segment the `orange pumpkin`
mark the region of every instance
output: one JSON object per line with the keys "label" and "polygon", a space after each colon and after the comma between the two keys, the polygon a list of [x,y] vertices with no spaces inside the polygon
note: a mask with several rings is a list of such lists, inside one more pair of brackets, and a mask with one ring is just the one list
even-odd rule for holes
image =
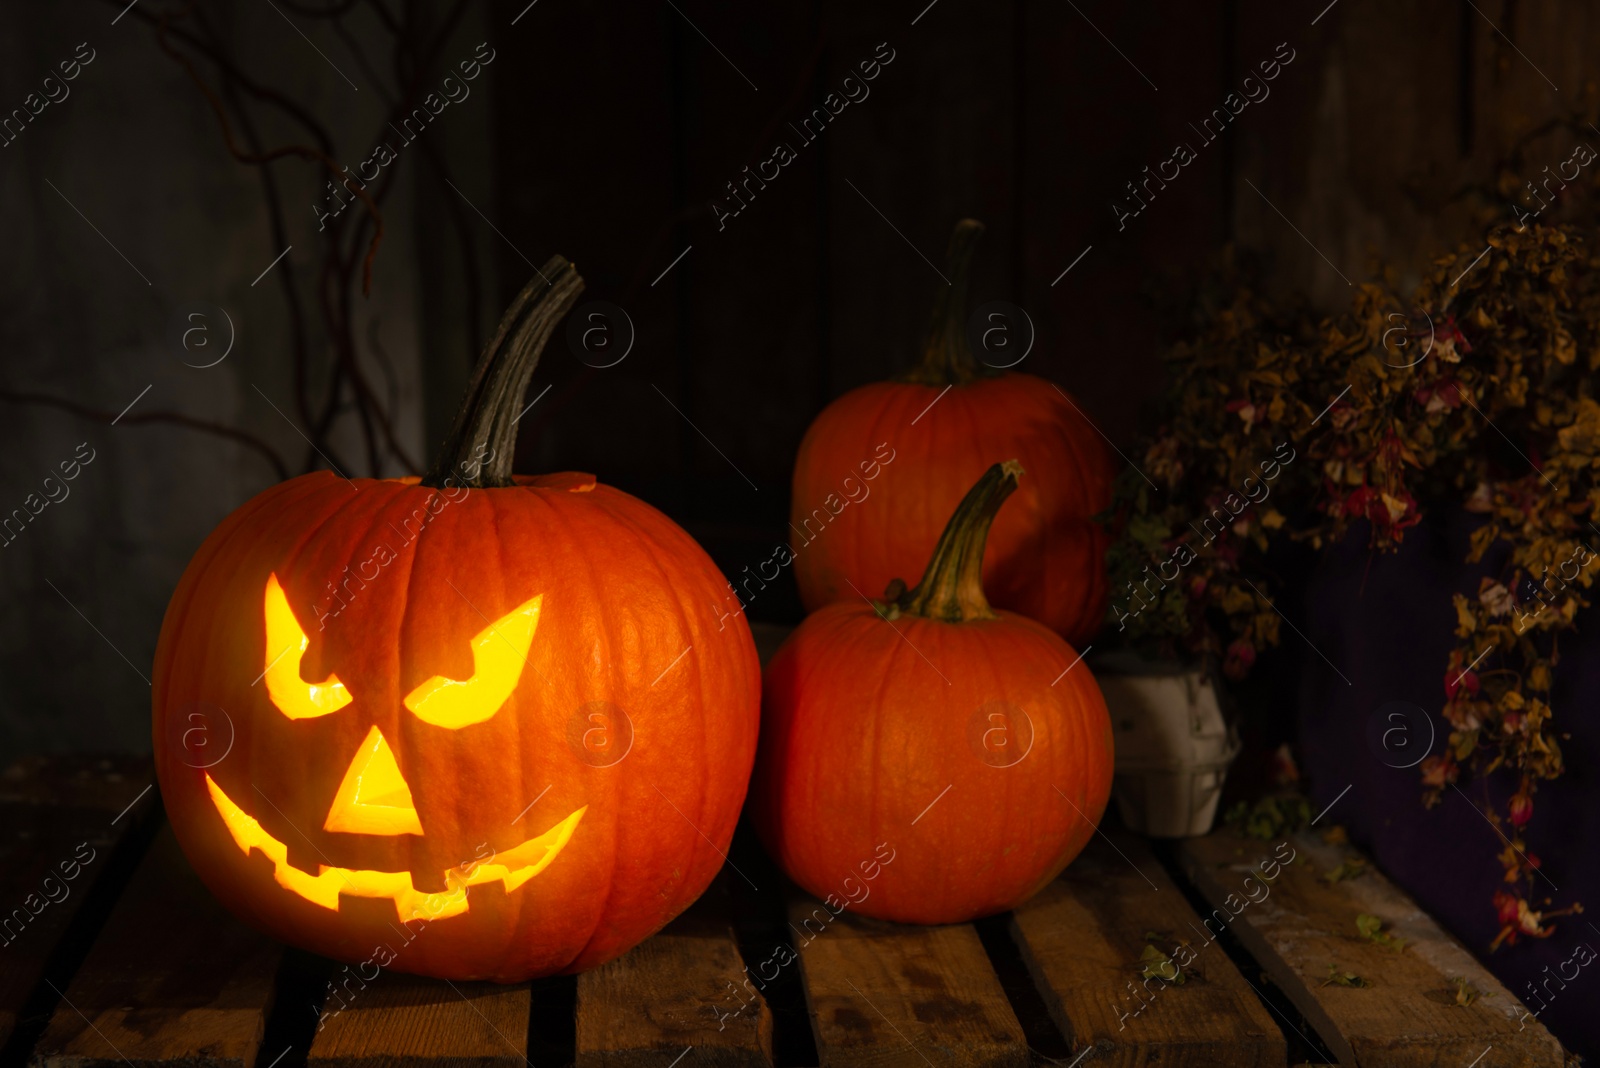
{"label": "orange pumpkin", "polygon": [[449,978],[512,981],[595,966],[633,947],[694,901],[721,867],[744,797],[759,723],[759,665],[743,620],[727,628],[715,606],[725,581],[699,545],[657,510],[584,474],[510,475],[519,403],[549,332],[583,287],[569,263],[556,256],[515,302],[483,358],[441,459],[424,479],[347,479],[322,471],[269,488],[228,517],[197,551],[173,596],[159,639],[153,687],[155,759],[166,810],[187,857],[214,893],[241,917],[288,943],[355,964]]}
{"label": "orange pumpkin", "polygon": [[883,919],[930,924],[962,922],[1015,907],[1055,877],[1088,841],[1108,802],[1113,767],[1110,719],[1097,685],[1075,651],[1051,630],[1028,618],[988,607],[981,580],[985,537],[1000,505],[1016,486],[1022,469],[1014,461],[993,466],[963,499],[942,535],[920,585],[909,592],[897,581],[882,601],[832,604],[807,617],[769,663],[763,686],[763,728],[752,793],[752,818],[769,851],[784,870],[835,914],[845,908]]}
{"label": "orange pumpkin", "polygon": [[1015,503],[994,525],[983,580],[993,604],[1043,622],[1073,643],[1085,642],[1099,627],[1107,610],[1108,580],[1103,560],[1108,534],[1091,518],[1110,506],[1113,470],[1107,445],[1073,399],[1048,380],[975,363],[967,340],[966,291],[972,253],[983,228],[974,220],[962,220],[952,237],[947,273],[951,283],[937,302],[921,366],[901,379],[859,387],[829,404],[807,430],[798,452],[792,484],[791,519],[797,586],[807,611],[877,593],[895,577],[914,573],[928,558],[946,517],[995,456],[1016,456],[1030,474]]}

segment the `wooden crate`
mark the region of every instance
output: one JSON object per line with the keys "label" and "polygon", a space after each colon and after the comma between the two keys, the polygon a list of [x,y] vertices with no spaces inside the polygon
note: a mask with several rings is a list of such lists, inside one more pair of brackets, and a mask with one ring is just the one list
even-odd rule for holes
{"label": "wooden crate", "polygon": [[[1473,958],[1376,870],[1333,883],[1323,876],[1359,854],[1306,833],[1273,843],[1220,834],[1161,848],[1107,825],[1063,876],[1016,913],[969,924],[921,929],[828,912],[784,881],[741,831],[732,853],[735,864],[689,912],[622,958],[589,973],[512,986],[435,981],[384,973],[344,1002],[325,996],[339,965],[281,947],[238,923],[198,883],[164,823],[146,764],[127,760],[31,760],[0,774],[0,911],[22,906],[31,918],[0,946],[0,1064],[47,1068],[456,1066],[875,1065],[1284,1065],[1288,1064],[1554,1066],[1567,1062],[1561,1047]],[[1147,944],[1193,953],[1181,985],[1142,978],[1139,959]],[[1398,953],[1359,936],[1354,917],[1374,913],[1409,943]],[[42,885],[50,873],[71,892],[40,907]],[[1363,977],[1365,988],[1326,983],[1330,969]],[[1482,995],[1457,1005],[1457,979]]]}

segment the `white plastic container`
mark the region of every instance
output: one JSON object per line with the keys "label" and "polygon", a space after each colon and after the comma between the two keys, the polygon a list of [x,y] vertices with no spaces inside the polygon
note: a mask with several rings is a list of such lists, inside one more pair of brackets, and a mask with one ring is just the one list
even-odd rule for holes
{"label": "white plastic container", "polygon": [[1213,825],[1228,766],[1239,751],[1238,737],[1225,720],[1214,684],[1205,672],[1177,664],[1146,660],[1124,654],[1112,654],[1096,665],[1096,675],[1111,716],[1115,748],[1114,795],[1124,822],[1132,831],[1153,837],[1192,837],[1207,834]]}

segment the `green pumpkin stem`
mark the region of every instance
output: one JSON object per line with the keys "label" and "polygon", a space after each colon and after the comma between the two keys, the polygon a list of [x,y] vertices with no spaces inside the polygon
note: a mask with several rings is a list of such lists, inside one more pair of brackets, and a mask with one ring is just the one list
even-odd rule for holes
{"label": "green pumpkin stem", "polygon": [[960,622],[997,618],[984,595],[981,578],[983,557],[989,529],[1001,505],[1016,490],[1023,468],[1017,460],[994,464],[962,499],[941,535],[921,582],[908,592],[899,580],[892,583],[885,597],[891,602],[893,615],[906,614],[949,622]]}
{"label": "green pumpkin stem", "polygon": [[977,245],[985,229],[983,224],[973,219],[962,219],[956,225],[948,245],[945,274],[949,283],[937,296],[926,339],[920,366],[903,376],[902,380],[931,386],[960,385],[984,375],[985,370],[973,359],[967,337],[967,307],[971,268]]}
{"label": "green pumpkin stem", "polygon": [[446,481],[473,489],[513,486],[512,464],[522,400],[551,332],[576,301],[584,286],[581,278],[567,259],[555,254],[515,298],[481,356],[450,431],[421,485],[443,489]]}

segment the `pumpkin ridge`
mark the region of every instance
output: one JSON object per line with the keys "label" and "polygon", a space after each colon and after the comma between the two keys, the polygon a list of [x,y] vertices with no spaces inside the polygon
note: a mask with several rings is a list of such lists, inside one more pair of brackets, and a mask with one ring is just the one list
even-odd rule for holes
{"label": "pumpkin ridge", "polygon": [[[623,514],[618,518],[639,542],[644,554],[660,576],[664,589],[669,592],[684,638],[692,643],[697,637],[696,630],[679,593],[677,575],[670,575],[662,562],[661,550],[668,548],[654,536],[654,532],[644,528],[631,516]],[[687,657],[694,666],[696,688],[701,699],[701,717],[706,713],[703,675],[695,657]],[[708,733],[701,730],[701,760],[708,763],[711,755],[707,747]],[[702,791],[698,815],[703,823],[706,816],[705,808],[707,800]],[[702,717],[701,727],[710,726]]]}
{"label": "pumpkin ridge", "polygon": [[[1050,380],[1020,372],[1009,375],[1003,382],[1028,405],[1037,409],[1041,433],[1036,448],[1049,457],[1065,451],[1071,468],[1090,473],[1107,471],[1111,455],[1093,424],[1061,388]],[[1096,481],[1110,487],[1106,478],[1081,478],[1071,483],[1072,494],[1045,501],[1043,495],[1061,488],[1058,480],[1045,475],[1034,483],[1041,496],[1041,517],[1047,522],[1046,539],[1070,540],[1098,558],[1104,553],[1092,500]],[[1057,615],[1084,619],[1102,601],[1107,586],[1103,568],[1089,571],[1082,582],[1072,583],[1069,575],[1059,575],[1069,561],[1055,553],[1042,553],[1045,571],[1036,585],[1060,606]],[[1013,601],[1016,608],[1033,610],[1030,601]],[[1104,614],[1103,605],[1093,616],[1097,627]],[[1085,433],[1069,433],[1069,426],[1079,426]]]}
{"label": "pumpkin ridge", "polygon": [[[606,502],[605,518],[633,535],[639,551],[651,564],[661,577],[662,583],[667,590],[672,590],[675,584],[667,575],[666,569],[662,569],[659,553],[652,550],[658,550],[662,546],[654,544],[638,529],[631,516],[626,514],[626,507],[611,507],[611,505],[622,505],[621,499],[613,502]],[[694,868],[694,847],[699,845],[691,838],[690,845],[690,860],[684,864],[686,876]],[[661,788],[657,787],[653,780],[648,780],[651,790],[661,793]],[[584,950],[589,950],[589,946],[594,942],[594,937],[590,937],[589,943],[584,944]],[[646,717],[641,715],[637,717],[642,719]],[[700,814],[702,820],[704,820],[704,814]],[[617,880],[613,878],[613,887]],[[594,933],[598,935],[598,926]],[[610,622],[608,622],[608,630],[610,630]],[[685,634],[689,629],[685,627]],[[662,794],[662,798],[667,795]],[[613,867],[613,876],[615,871]]]}
{"label": "pumpkin ridge", "polygon": [[[191,582],[187,571],[166,612],[152,667],[153,699],[161,713],[159,725],[152,723],[153,750],[159,761],[167,754],[168,747],[160,732],[170,711],[171,662],[184,646],[184,638],[194,624],[193,609],[199,591],[205,587],[205,580],[229,546],[242,533],[254,533],[246,520],[278,502],[277,496],[289,496],[293,481],[275,486],[247,502],[240,510],[251,509],[211,547],[202,563],[197,557],[190,566],[200,565]],[[296,488],[306,491],[292,495],[296,503],[312,491],[312,487],[302,485]],[[168,641],[167,628],[169,618],[176,628]],[[272,494],[272,490],[281,488],[282,494]],[[184,598],[180,608],[178,597]]]}
{"label": "pumpkin ridge", "polygon": [[[818,632],[818,643],[822,650],[817,656],[809,657],[803,677],[795,667],[794,687],[797,692],[810,691],[814,679],[827,675],[834,665],[834,657],[826,655],[830,646],[847,646],[846,635],[860,610],[853,604],[841,604],[836,602],[800,621],[800,627],[814,627]],[[778,784],[779,790],[771,794],[771,806],[778,810],[790,803],[790,791],[795,790],[798,776],[786,771],[786,777]],[[785,725],[790,752],[797,746],[799,715],[793,715]],[[809,826],[805,841],[805,851],[812,851],[819,844]],[[788,845],[790,854],[800,851],[791,835]],[[807,782],[819,782],[813,763]],[[814,760],[819,752],[812,746],[807,757]],[[872,823],[872,811],[867,813],[867,823]],[[809,796],[802,801],[811,804]]]}
{"label": "pumpkin ridge", "polygon": [[[893,546],[896,533],[890,523],[878,523],[878,559],[883,560],[893,560]],[[878,413],[872,422],[873,437],[877,438],[877,429],[890,420],[890,412],[897,397],[896,393],[888,393],[887,399],[890,403],[878,403]],[[909,416],[915,419],[914,413],[910,412],[909,395],[901,401],[901,410],[898,415],[903,419]],[[862,557],[861,547],[865,539],[859,536],[850,555],[858,560]],[[882,590],[873,590],[866,595],[871,597],[873,593],[882,593]],[[862,516],[856,516],[858,529],[863,525],[858,520]],[[870,441],[866,445],[866,449],[873,449]],[[900,459],[897,451],[893,459]],[[872,452],[872,456],[877,456],[877,452]],[[888,441],[888,435],[883,440]],[[905,472],[900,472],[903,477]],[[883,504],[882,499],[878,504]],[[884,497],[888,497],[887,491]]]}
{"label": "pumpkin ridge", "polygon": [[[1050,387],[1050,392],[1046,395],[1041,388],[1040,394],[1071,419],[1086,426],[1095,433],[1093,449],[1096,455],[1091,457],[1085,457],[1080,449],[1080,444],[1075,435],[1061,434],[1057,428],[1056,434],[1071,455],[1075,465],[1082,470],[1094,470],[1097,462],[1105,459],[1105,447],[1098,431],[1074,402],[1070,401],[1059,385],[1040,378],[1039,383]],[[1080,484],[1076,487],[1079,491],[1079,498],[1071,503],[1080,508],[1087,509],[1092,507],[1092,503],[1082,498],[1088,497],[1088,487]],[[1036,376],[1019,374],[1019,378],[1031,379]]]}
{"label": "pumpkin ridge", "polygon": [[[1031,498],[1034,506],[1031,525],[1042,532],[1041,545],[1065,539],[1068,534],[1066,527],[1071,520],[1062,513],[1067,509],[1079,510],[1086,490],[1080,485],[1075,485],[1077,499],[1066,499],[1054,493],[1057,488],[1052,478],[1041,477],[1034,480]],[[1062,574],[1064,563],[1056,554],[1042,553],[1028,563],[1038,569],[1034,580],[1038,587],[1073,603],[1072,616],[1081,614],[1085,606],[1084,584],[1068,584],[1070,576]],[[1040,453],[1053,457],[1058,449],[1064,444],[1072,466],[1080,470],[1087,469],[1070,434],[1060,434],[1058,425],[1041,418],[1036,440],[1028,442]],[[1026,604],[1023,593],[1015,603]],[[1074,587],[1078,592],[1073,596]]]}
{"label": "pumpkin ridge", "polygon": [[[639,521],[649,513],[630,514],[625,508],[609,509],[612,516],[635,536],[645,557],[650,560],[661,578],[663,589],[669,592],[685,637],[692,645],[698,638],[697,629],[679,591],[681,576],[669,574],[663,563],[664,551],[672,548],[663,543],[655,531]],[[720,726],[705,721],[709,710],[705,688],[705,676],[697,661],[694,668],[696,689],[698,693],[702,728]],[[690,825],[696,830],[695,839],[701,839],[700,827],[706,823],[710,814],[706,811],[712,802],[706,791],[697,791],[699,808],[697,812],[698,821]],[[703,728],[699,733],[701,746],[700,751],[702,766],[713,766],[710,746],[711,732]],[[697,880],[695,855],[692,851],[685,867],[683,882],[691,885]],[[748,775],[735,811],[735,821],[748,793]],[[722,861],[727,863],[727,856],[715,842],[707,840]],[[715,878],[719,863],[710,878]]]}
{"label": "pumpkin ridge", "polygon": [[[357,502],[370,503],[373,497],[382,492],[378,487],[384,485],[380,480],[361,480],[371,484],[371,492],[364,500],[360,487],[356,487],[349,496],[341,497],[335,507],[309,528],[300,532],[291,546],[283,552],[280,563],[273,566],[282,568],[286,573],[293,574],[299,571],[300,557],[323,531],[337,520],[347,518],[346,510]],[[379,500],[374,510],[381,510],[389,500]],[[329,472],[325,472],[329,478],[339,477]],[[314,498],[315,494],[307,493],[307,498]],[[331,483],[327,483],[326,488],[334,488]],[[314,487],[318,492],[325,487]],[[318,473],[313,473],[306,477],[314,477]]]}
{"label": "pumpkin ridge", "polygon": [[[870,430],[861,450],[863,455],[876,456],[874,442],[878,437],[879,430],[888,418],[893,404],[879,402],[870,425]],[[859,521],[859,516],[854,516],[849,531],[852,536],[849,554],[841,559],[859,559],[862,555],[864,531],[870,529]],[[883,539],[882,551],[887,557],[887,544],[889,529],[886,525],[880,525],[878,529]],[[892,401],[895,394],[890,394],[884,399]],[[841,578],[846,577],[841,567]],[[889,440],[884,438],[885,444]]]}
{"label": "pumpkin ridge", "polygon": [[[489,512],[491,531],[490,541],[495,546],[496,566],[493,570],[499,584],[500,604],[515,605],[525,598],[521,593],[513,593],[507,589],[507,552],[505,542],[505,528],[501,521],[500,494],[489,490],[483,494]],[[526,953],[527,947],[515,944],[515,940],[505,939],[500,942],[500,952],[495,965],[495,974],[506,974],[508,963],[515,954]],[[507,702],[515,702],[513,721],[515,725],[515,751],[521,753],[525,751],[523,744],[523,720],[520,694],[514,690]],[[528,904],[528,894],[507,895],[508,903],[515,897],[511,920],[511,927],[520,928],[522,915]],[[518,760],[518,771],[521,797],[534,796],[527,791],[525,777],[526,762]],[[531,646],[526,659],[529,667],[536,654]],[[508,711],[502,707],[501,713]]]}
{"label": "pumpkin ridge", "polygon": [[[1032,726],[1032,716],[1015,696],[1013,688],[1002,674],[998,664],[992,655],[982,655],[974,658],[988,675],[984,691],[996,695],[1002,700],[1022,709],[1035,733],[1030,746],[1037,744],[1037,731]],[[1016,776],[1002,776],[999,788],[1000,808],[1004,811],[1014,811],[1013,802],[1023,783]],[[1004,869],[1008,872],[1024,858],[1018,857],[1014,860],[1003,853],[993,859],[996,867]],[[948,874],[943,892],[949,894]],[[973,647],[980,647],[978,642],[973,642]]]}
{"label": "pumpkin ridge", "polygon": [[[602,932],[617,885],[617,869],[621,862],[619,852],[615,847],[621,836],[621,824],[614,814],[625,799],[625,791],[619,783],[610,783],[606,809],[613,816],[606,828],[611,847],[605,851],[607,866],[604,879],[604,891],[593,913],[593,923],[582,937],[575,952],[560,965],[558,972],[568,972],[574,963],[586,955]],[[596,574],[587,544],[574,529],[571,521],[562,511],[567,500],[533,487],[521,487],[534,495],[565,543],[564,559],[576,558],[582,560],[586,586],[591,590],[603,589],[603,584]],[[608,665],[613,662],[610,618],[596,628],[598,640],[603,644],[602,661]],[[579,691],[577,697],[586,698],[588,694]]]}
{"label": "pumpkin ridge", "polygon": [[[401,667],[406,661],[405,636],[408,632],[407,624],[412,606],[412,582],[423,536],[427,528],[423,528],[405,551],[405,573],[398,587],[399,595],[393,657],[395,672],[396,697],[405,692],[406,682]],[[400,493],[385,504],[402,510],[407,508],[407,493]],[[387,514],[387,509],[383,509],[384,523],[392,523]],[[414,865],[416,860],[408,857]],[[406,924],[402,917],[402,928]]]}
{"label": "pumpkin ridge", "polygon": [[[804,811],[811,811],[823,807],[818,804],[819,784],[825,784],[830,780],[822,774],[819,765],[825,757],[822,747],[813,743],[809,736],[803,736],[802,740],[806,747],[807,766],[806,775],[800,786],[805,792],[804,798],[799,800],[799,807]],[[826,853],[826,848],[822,841],[822,828],[819,820],[817,825],[808,825],[803,848],[796,848],[797,844],[791,838],[790,853],[804,856],[808,867],[812,862],[812,857]],[[793,735],[803,735],[805,724],[801,716],[791,716],[785,727]],[[814,672],[833,658],[818,654],[814,659]],[[827,644],[822,642],[819,654],[827,651]],[[787,799],[780,799],[779,808],[784,807]],[[868,820],[870,826],[872,815],[869,807]],[[814,893],[816,888],[806,887]]]}
{"label": "pumpkin ridge", "polygon": [[[287,575],[296,572],[299,557],[319,534],[338,518],[353,504],[362,499],[360,489],[356,487],[347,495],[342,494],[325,515],[307,529],[298,533],[291,547],[284,551],[275,567],[282,567]],[[276,806],[256,784],[263,781],[271,781],[271,777],[261,775],[258,761],[271,758],[273,753],[263,751],[263,747],[251,745],[246,755],[249,781],[254,788],[257,796],[267,801],[269,805]],[[314,480],[319,474],[327,476],[321,485],[312,485],[309,492],[301,500],[315,503],[324,490],[336,489],[331,480],[339,477],[330,472],[318,471],[300,477]],[[299,834],[303,834],[285,813],[273,812]],[[264,822],[270,815],[263,811],[256,816]],[[280,509],[279,515],[286,514],[288,509]],[[285,833],[284,841],[290,840]]]}
{"label": "pumpkin ridge", "polygon": [[[832,579],[827,583],[837,595],[830,600],[852,603],[855,591],[846,596],[842,590],[847,587],[847,568],[838,565],[860,554],[863,526],[854,515],[846,523],[843,514],[828,526],[843,528],[834,532],[840,538],[822,549],[813,549],[810,544],[829,533],[826,527],[803,545],[793,546],[797,558],[794,562],[797,583],[806,566],[797,559],[802,552],[821,554],[824,561],[835,563],[827,569]],[[814,510],[820,506],[826,515],[826,492],[817,500],[818,485],[806,486],[807,501],[803,502],[796,491],[790,512],[794,517],[798,508],[808,505]],[[861,443],[871,442],[887,415],[882,401],[875,399],[871,408],[872,422],[860,439]],[[864,456],[871,455],[871,445],[852,442],[845,447]],[[868,390],[871,386],[861,386],[851,393]],[[808,512],[800,517],[803,523],[812,513]]]}
{"label": "pumpkin ridge", "polygon": [[[563,491],[553,491],[529,485],[519,485],[515,487],[536,499],[540,508],[555,521],[553,525],[560,530],[563,544],[561,558],[570,559],[574,553],[574,547],[582,545],[581,541],[573,536],[570,523],[561,510],[569,502],[571,495]],[[606,874],[605,885],[606,889],[594,911],[594,925],[582,939],[576,951],[549,969],[553,973],[565,973],[588,949],[594,933],[601,925],[609,912],[615,880],[615,863],[614,858]],[[503,506],[515,509],[528,507],[526,498],[505,496],[495,493],[490,496],[495,505],[497,528]],[[530,901],[522,900],[518,902],[517,920],[532,907]],[[528,717],[518,716],[519,744],[523,730],[528,726]],[[614,811],[619,799],[614,792],[608,797],[610,811]],[[545,691],[548,695],[555,685],[546,679]],[[547,711],[554,701],[540,701]],[[615,821],[608,828],[615,840]],[[597,807],[592,797],[586,803],[592,808]],[[555,718],[558,725],[565,722],[558,714]],[[522,796],[532,796],[525,785]],[[615,850],[606,850],[606,855],[611,858]],[[593,831],[597,828],[592,821],[588,830]],[[502,541],[500,551],[504,553],[505,547]],[[524,763],[520,773],[526,774]],[[550,531],[550,525],[545,525],[545,531]],[[552,620],[556,625],[561,620]]]}
{"label": "pumpkin ridge", "polygon": [[[1093,449],[1095,455],[1085,458],[1074,435],[1058,433],[1057,437],[1066,445],[1078,470],[1095,471],[1109,469],[1110,462],[1108,450],[1097,434],[1092,444],[1085,440],[1082,444]],[[1083,615],[1096,605],[1101,605],[1098,615],[1103,617],[1105,613],[1103,602],[1109,584],[1103,568],[1091,573],[1081,587],[1082,591],[1077,599],[1078,607],[1074,615]],[[1094,528],[1099,526],[1093,518],[1096,513],[1089,499],[1090,489],[1087,483],[1079,483],[1079,499],[1073,501],[1075,511],[1082,510],[1085,514],[1077,521],[1086,527],[1085,535],[1092,544],[1100,541],[1101,533]],[[1074,410],[1072,414],[1079,420],[1094,429],[1083,412]],[[1055,396],[1057,403],[1064,403],[1063,398]],[[1102,543],[1097,549],[1103,555],[1104,547]]]}
{"label": "pumpkin ridge", "polygon": [[[386,525],[393,529],[392,522],[395,515],[413,515],[416,509],[410,507],[409,501],[415,486],[401,486],[386,480],[374,480],[373,493],[385,495],[376,504],[367,525],[359,536],[348,537],[339,554],[341,558],[358,557],[377,541],[376,535],[381,525]],[[403,627],[410,600],[410,577],[414,567],[416,553],[423,536],[432,524],[430,519],[428,526],[419,531],[414,543],[395,556],[396,561],[406,556],[405,573],[399,584],[400,596],[399,618]],[[399,666],[405,659],[396,637],[394,658],[396,688],[404,693],[404,680],[400,675]],[[377,578],[371,584],[384,577],[381,570]]]}
{"label": "pumpkin ridge", "polygon": [[[341,515],[348,506],[361,499],[361,489],[352,483],[352,492],[350,496],[341,498],[337,505],[313,525],[297,534],[296,539],[284,553],[282,566],[288,571],[293,571],[300,555],[315,538],[320,533],[332,522]],[[302,477],[315,478],[317,474],[325,474],[330,478],[337,478],[332,472],[322,472],[318,471]],[[375,486],[383,484],[377,480],[362,479],[363,482],[372,482]],[[380,502],[380,507],[387,501]]]}
{"label": "pumpkin ridge", "polygon": [[[883,749],[884,716],[878,711],[873,714],[872,746],[868,754],[869,780],[868,795],[870,799],[868,807],[869,849],[885,822],[881,807],[882,792],[879,787],[879,779],[884,763],[880,756]],[[889,687],[890,680],[897,678],[896,659],[906,652],[902,647],[909,644],[909,638],[901,634],[902,641],[895,642],[873,698],[872,709],[881,710],[883,698]],[[881,619],[885,625],[895,630],[893,623],[886,619]],[[876,615],[878,610],[874,607],[870,610]],[[822,754],[823,748],[819,746],[817,751]]]}

